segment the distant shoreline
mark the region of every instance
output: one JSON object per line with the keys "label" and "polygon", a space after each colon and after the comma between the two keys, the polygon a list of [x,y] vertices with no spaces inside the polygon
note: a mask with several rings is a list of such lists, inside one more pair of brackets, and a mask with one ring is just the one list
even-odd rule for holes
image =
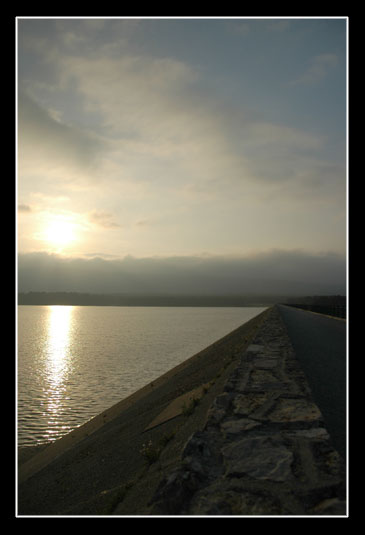
{"label": "distant shoreline", "polygon": [[261,298],[263,297],[250,298],[243,296],[201,296],[197,295],[193,296],[173,295],[126,295],[91,294],[71,292],[31,292],[27,293],[18,293],[18,305],[63,305],[86,306],[143,306],[192,307],[196,306],[203,307],[223,307],[227,306],[240,307],[269,306],[277,302],[277,298]]}
{"label": "distant shoreline", "polygon": [[279,303],[301,303],[313,302],[321,304],[342,304],[346,303],[346,297],[341,295],[329,296],[314,296],[310,297],[304,296],[266,295],[188,295],[154,294],[150,295],[138,294],[97,294],[73,292],[19,292],[18,297],[18,305],[58,305],[81,306],[133,306],[202,307],[244,307],[269,306]]}

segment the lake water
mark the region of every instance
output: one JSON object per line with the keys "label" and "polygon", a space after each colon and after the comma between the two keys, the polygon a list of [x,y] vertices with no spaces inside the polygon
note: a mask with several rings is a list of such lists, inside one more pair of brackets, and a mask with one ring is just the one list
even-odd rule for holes
{"label": "lake water", "polygon": [[17,384],[18,404],[18,444],[23,446],[52,441],[57,439],[119,401],[131,394],[265,310],[265,307],[142,307],[18,306]]}

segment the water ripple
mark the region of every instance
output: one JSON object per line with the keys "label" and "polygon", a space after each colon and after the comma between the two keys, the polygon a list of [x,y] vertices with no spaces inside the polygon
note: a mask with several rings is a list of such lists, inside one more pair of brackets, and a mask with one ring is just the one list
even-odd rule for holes
{"label": "water ripple", "polygon": [[32,445],[55,440],[134,392],[261,312],[264,308],[237,308],[100,307],[43,306],[18,306],[18,445]]}

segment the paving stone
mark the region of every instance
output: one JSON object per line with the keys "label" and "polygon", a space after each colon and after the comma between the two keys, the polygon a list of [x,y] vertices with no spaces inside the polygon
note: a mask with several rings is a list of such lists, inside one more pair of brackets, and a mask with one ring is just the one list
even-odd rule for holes
{"label": "paving stone", "polygon": [[209,411],[205,428],[192,436],[185,447],[180,466],[160,486],[152,503],[152,510],[157,514],[168,512],[175,514],[206,515],[344,515],[346,509],[344,475],[344,468],[339,454],[332,447],[328,433],[324,427],[321,413],[313,400],[304,374],[300,368],[277,307],[273,307],[253,341],[242,355],[240,362],[227,381],[222,394],[216,398]]}
{"label": "paving stone", "polygon": [[318,427],[320,428],[314,428],[302,430],[296,430],[288,432],[287,435],[293,437],[298,438],[302,438],[310,440],[329,440],[329,435],[326,429],[322,427]]}
{"label": "paving stone", "polygon": [[308,422],[321,421],[322,417],[321,413],[318,408],[313,402],[306,399],[296,398],[292,399],[288,398],[281,398],[276,401],[275,407],[268,417],[271,422]]}
{"label": "paving stone", "polygon": [[214,484],[197,493],[196,497],[189,510],[190,514],[203,515],[266,515],[264,514],[278,515],[283,512],[282,505],[279,500],[268,492],[263,491],[259,492],[253,492],[243,487],[235,480],[227,480],[218,485]]}
{"label": "paving stone", "polygon": [[312,513],[315,515],[346,515],[346,502],[337,498],[329,498],[331,499],[326,499],[320,502],[317,506],[313,508]]}
{"label": "paving stone", "polygon": [[270,399],[270,393],[251,393],[253,392],[245,394],[238,394],[233,400],[234,414],[242,416],[246,416],[253,415],[258,409],[263,407],[266,402]]}
{"label": "paving stone", "polygon": [[261,423],[251,419],[247,418],[239,418],[241,419],[227,420],[220,424],[221,430],[227,435],[236,435],[241,433],[255,428],[261,425]]}
{"label": "paving stone", "polygon": [[248,385],[247,385],[249,389],[262,390],[268,391],[278,389],[282,390],[286,389],[282,382],[275,377],[270,371],[259,369],[254,369],[250,375],[250,379]]}
{"label": "paving stone", "polygon": [[264,351],[264,346],[259,344],[250,344],[246,350],[247,353],[259,353]]}
{"label": "paving stone", "polygon": [[260,437],[244,439],[237,442],[233,442],[222,449],[222,453],[226,463],[226,476],[241,476],[246,475],[257,480],[268,480],[280,482],[287,481],[293,477],[291,469],[291,465],[293,461],[293,453],[286,447],[282,441],[272,437],[265,437]]}
{"label": "paving stone", "polygon": [[254,358],[253,363],[256,369],[272,369],[276,368],[278,364],[278,360],[277,358],[269,357],[261,356],[263,357],[258,357]]}

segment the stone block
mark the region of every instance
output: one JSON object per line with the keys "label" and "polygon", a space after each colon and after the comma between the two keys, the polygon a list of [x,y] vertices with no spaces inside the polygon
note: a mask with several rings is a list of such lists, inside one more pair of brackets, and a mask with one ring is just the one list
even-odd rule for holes
{"label": "stone block", "polygon": [[250,344],[246,350],[249,353],[260,353],[264,351],[264,346],[260,344],[256,344],[252,343],[254,344]]}
{"label": "stone block", "polygon": [[253,365],[254,365],[256,369],[274,369],[278,364],[278,359],[274,357],[271,357],[261,356],[259,357],[255,357],[253,361]]}
{"label": "stone block", "polygon": [[247,418],[238,418],[240,419],[228,420],[224,421],[220,426],[221,430],[228,436],[233,435],[237,435],[243,433],[261,425],[261,423],[251,419]]}
{"label": "stone block", "polygon": [[293,453],[287,448],[282,440],[269,436],[258,436],[258,437],[243,439],[232,443],[222,448],[222,452],[226,466],[226,477],[246,476],[258,480],[267,480],[279,482],[289,481],[293,479],[291,468],[293,460]]}
{"label": "stone block", "polygon": [[235,480],[226,480],[218,485],[214,484],[209,487],[198,492],[190,506],[189,510],[189,514],[198,515],[246,515],[277,515],[282,513],[282,506],[280,502],[276,497],[265,491],[251,491],[243,487]]}
{"label": "stone block", "polygon": [[251,372],[249,382],[247,388],[251,390],[260,390],[264,391],[275,390],[281,390],[285,391],[285,385],[274,376],[270,371],[261,369],[256,369]]}
{"label": "stone block", "polygon": [[257,410],[261,409],[264,405],[270,398],[270,392],[251,393],[253,392],[245,394],[237,394],[233,401],[234,413],[239,416],[249,416],[254,414]]}
{"label": "stone block", "polygon": [[311,401],[305,398],[280,398],[276,401],[274,409],[270,413],[268,417],[269,421],[275,423],[297,422],[312,423],[316,421],[320,422],[322,420],[322,416],[317,406]]}

